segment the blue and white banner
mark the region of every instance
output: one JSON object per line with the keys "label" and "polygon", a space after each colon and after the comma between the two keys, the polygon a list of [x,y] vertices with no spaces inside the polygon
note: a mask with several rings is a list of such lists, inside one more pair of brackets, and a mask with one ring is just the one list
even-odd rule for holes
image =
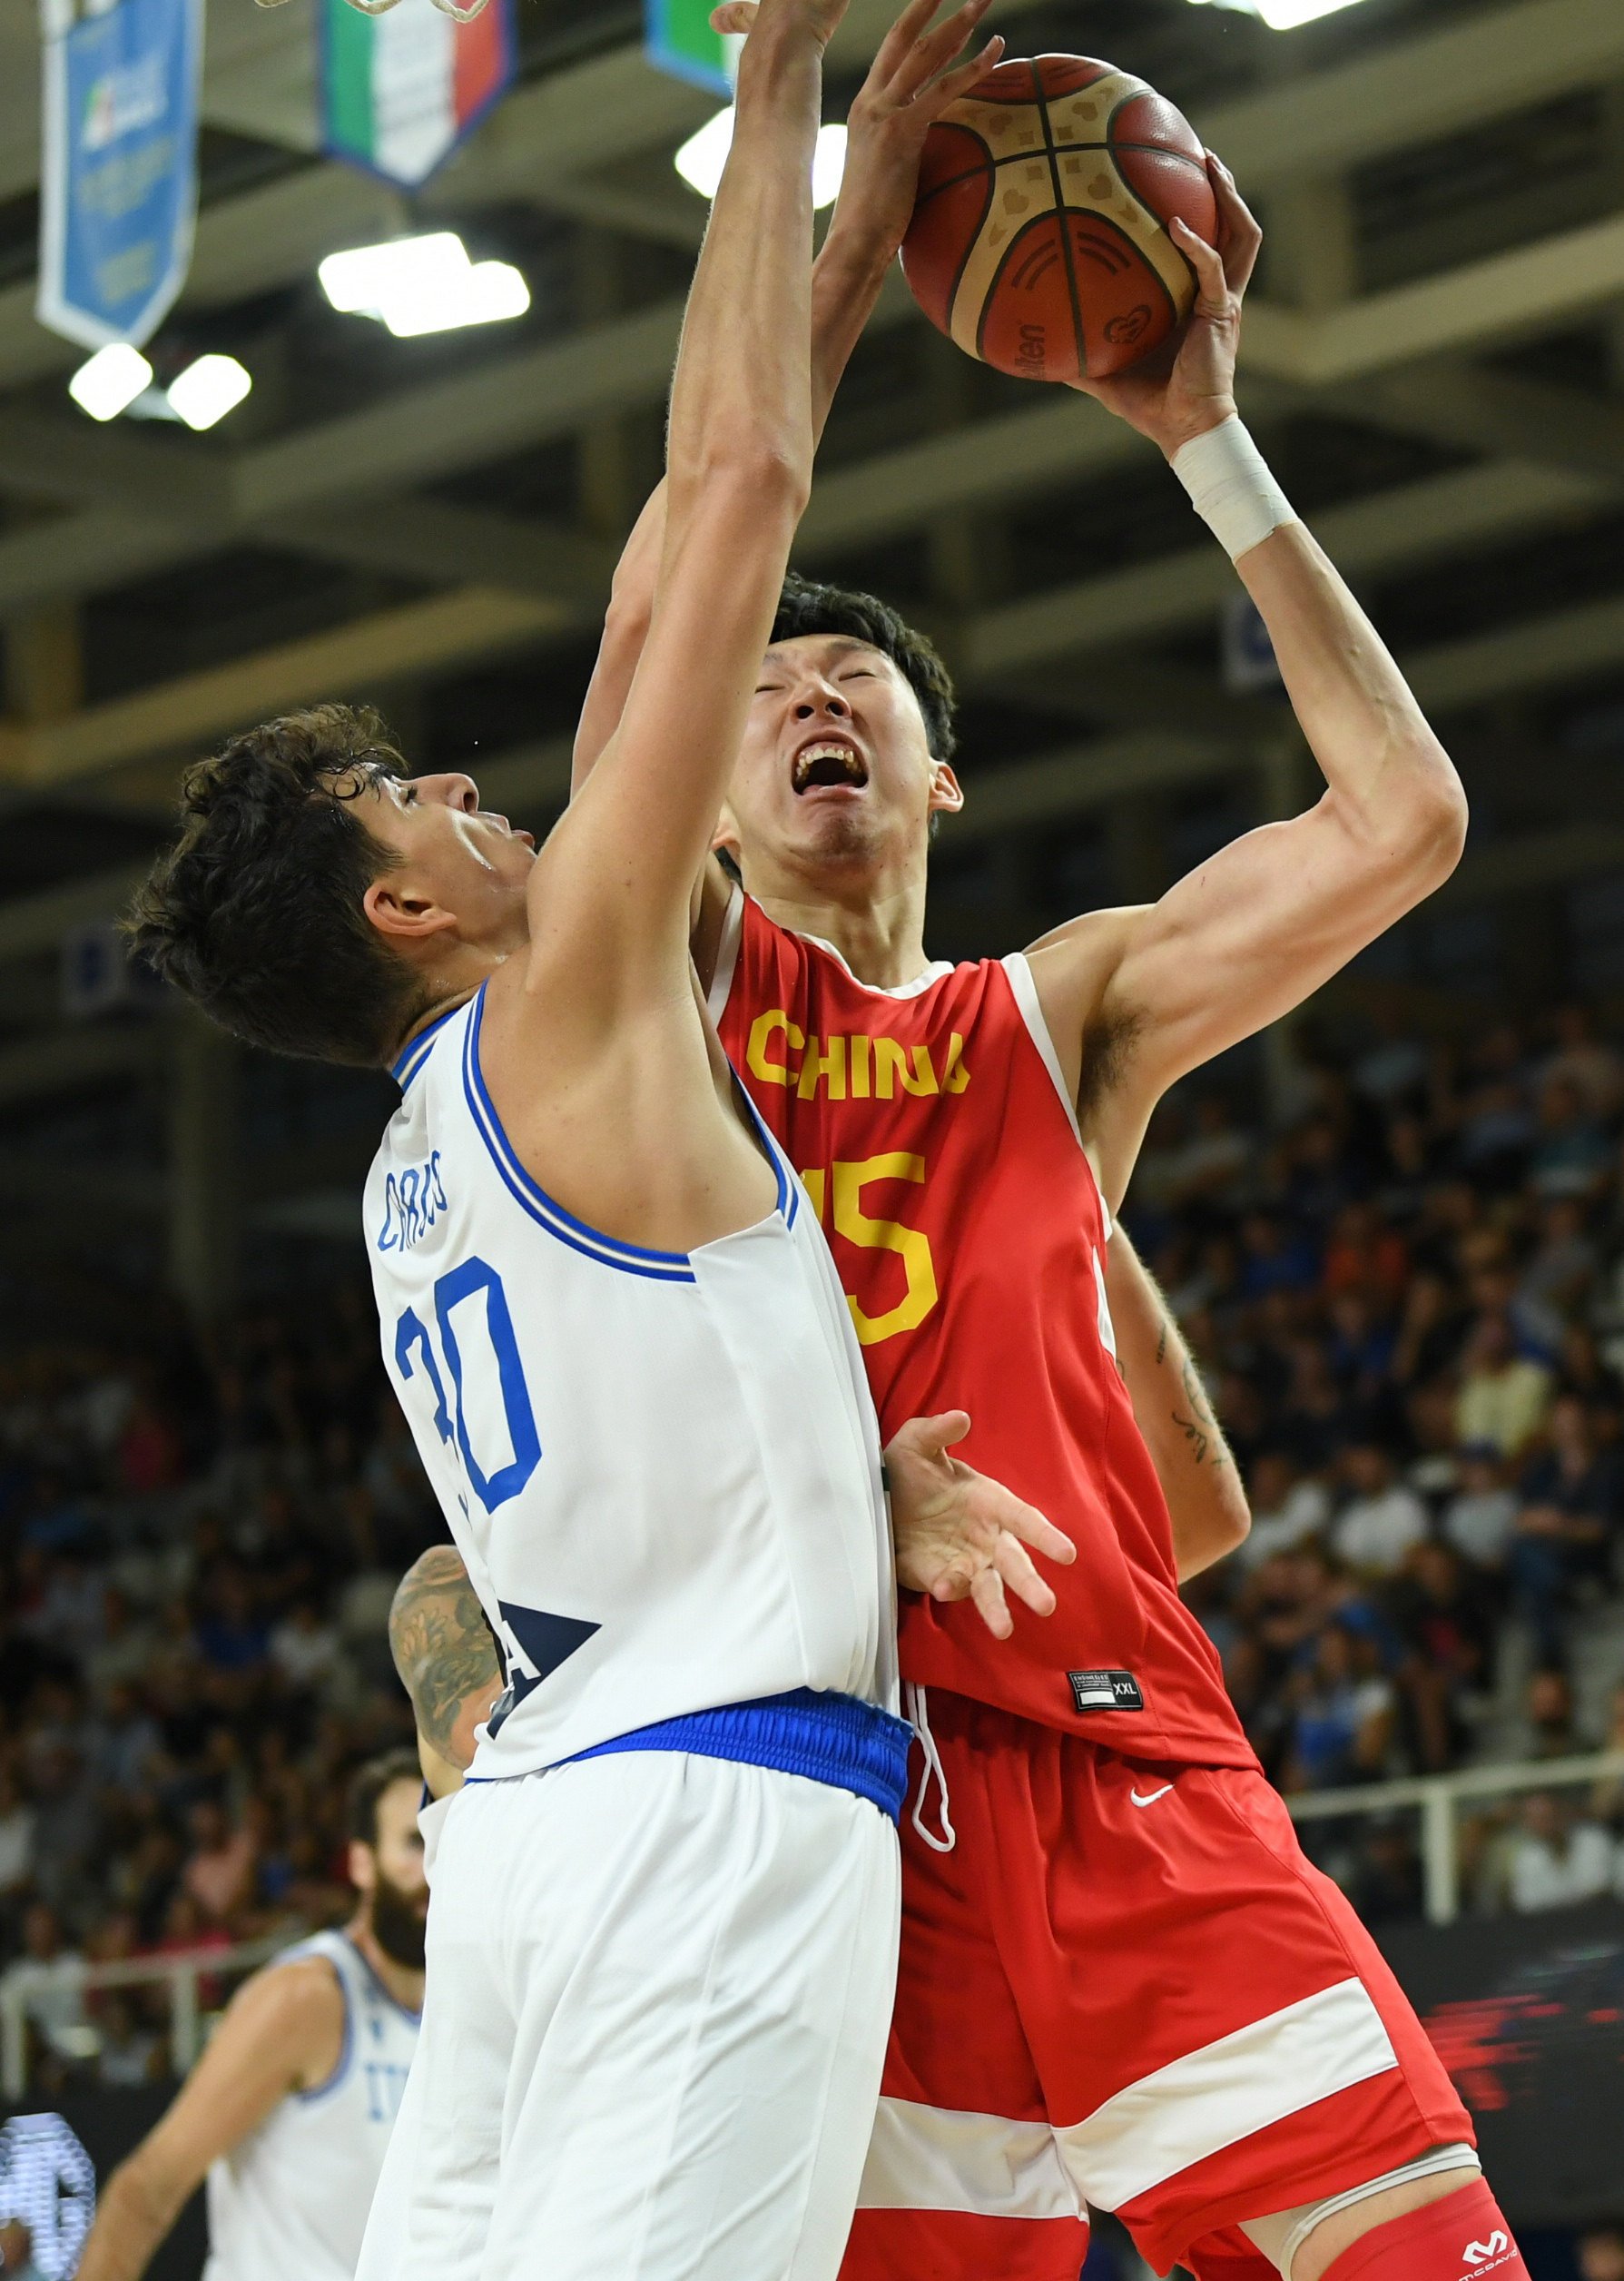
{"label": "blue and white banner", "polygon": [[190,267],[197,201],[196,158],[204,0],[41,0],[44,71],[41,241],[36,315],[50,329],[88,346],[146,341],[175,301]]}

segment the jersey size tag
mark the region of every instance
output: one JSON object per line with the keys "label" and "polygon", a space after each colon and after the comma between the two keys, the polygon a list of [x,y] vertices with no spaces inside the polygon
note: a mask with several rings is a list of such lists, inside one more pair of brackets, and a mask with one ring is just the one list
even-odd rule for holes
{"label": "jersey size tag", "polygon": [[1143,1693],[1133,1674],[1124,1671],[1091,1670],[1068,1672],[1077,1713],[1115,1711],[1141,1712],[1145,1707]]}

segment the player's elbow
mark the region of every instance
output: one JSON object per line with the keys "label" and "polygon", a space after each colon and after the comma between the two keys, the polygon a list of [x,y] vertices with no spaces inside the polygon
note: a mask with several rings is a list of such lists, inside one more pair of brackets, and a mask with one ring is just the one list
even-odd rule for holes
{"label": "player's elbow", "polygon": [[1427,732],[1420,750],[1410,823],[1412,856],[1427,879],[1426,892],[1432,892],[1453,874],[1464,851],[1470,817],[1467,795],[1459,775],[1443,746]]}
{"label": "player's elbow", "polygon": [[[805,511],[812,487],[812,454],[771,430],[746,431],[733,437],[720,436],[711,439],[686,472],[685,488],[708,516],[735,518],[756,530],[781,519],[792,528]],[[674,509],[679,486],[673,471]]]}
{"label": "player's elbow", "polygon": [[110,2176],[100,2198],[103,2220],[115,2233],[129,2239],[154,2243],[167,2234],[196,2181],[177,2179],[146,2146],[137,2148]]}

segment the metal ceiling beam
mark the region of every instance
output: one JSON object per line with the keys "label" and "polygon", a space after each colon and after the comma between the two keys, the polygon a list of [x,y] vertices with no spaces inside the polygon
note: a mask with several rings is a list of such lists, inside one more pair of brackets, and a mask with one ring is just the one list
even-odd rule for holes
{"label": "metal ceiling beam", "polygon": [[389,682],[415,682],[438,669],[514,648],[556,630],[567,618],[557,604],[473,586],[389,611],[86,710],[64,721],[29,729],[0,728],[0,781],[42,786],[104,771],[149,755],[176,753],[257,717],[324,697],[374,695]]}

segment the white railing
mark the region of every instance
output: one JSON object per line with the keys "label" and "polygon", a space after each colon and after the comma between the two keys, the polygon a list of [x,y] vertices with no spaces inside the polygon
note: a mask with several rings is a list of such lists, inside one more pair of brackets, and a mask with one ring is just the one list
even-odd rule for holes
{"label": "white railing", "polygon": [[1624,1751],[1568,1757],[1543,1762],[1476,1767],[1450,1774],[1406,1779],[1340,1790],[1289,1795],[1284,1802],[1295,1821],[1343,1819],[1406,1809],[1419,1809],[1425,1915],[1432,1924],[1449,1924],[1460,1915],[1461,1879],[1458,1803],[1592,1782],[1599,1779],[1624,1779]]}
{"label": "white railing", "polygon": [[[64,1963],[54,1970],[51,1990],[72,1990],[87,1996],[98,1990],[169,1983],[170,2059],[176,2078],[186,2075],[201,2050],[202,2015],[199,1991],[202,1983],[215,1978],[239,1977],[261,1965],[300,1936],[296,1925],[267,1938],[225,1949],[198,1949],[157,1958],[133,1959],[111,1964]],[[25,2096],[27,2085],[29,2039],[28,2009],[30,1990],[25,1984],[0,1989],[0,2094],[13,2105]],[[94,2057],[94,2029],[87,2039],[84,2057]]]}

